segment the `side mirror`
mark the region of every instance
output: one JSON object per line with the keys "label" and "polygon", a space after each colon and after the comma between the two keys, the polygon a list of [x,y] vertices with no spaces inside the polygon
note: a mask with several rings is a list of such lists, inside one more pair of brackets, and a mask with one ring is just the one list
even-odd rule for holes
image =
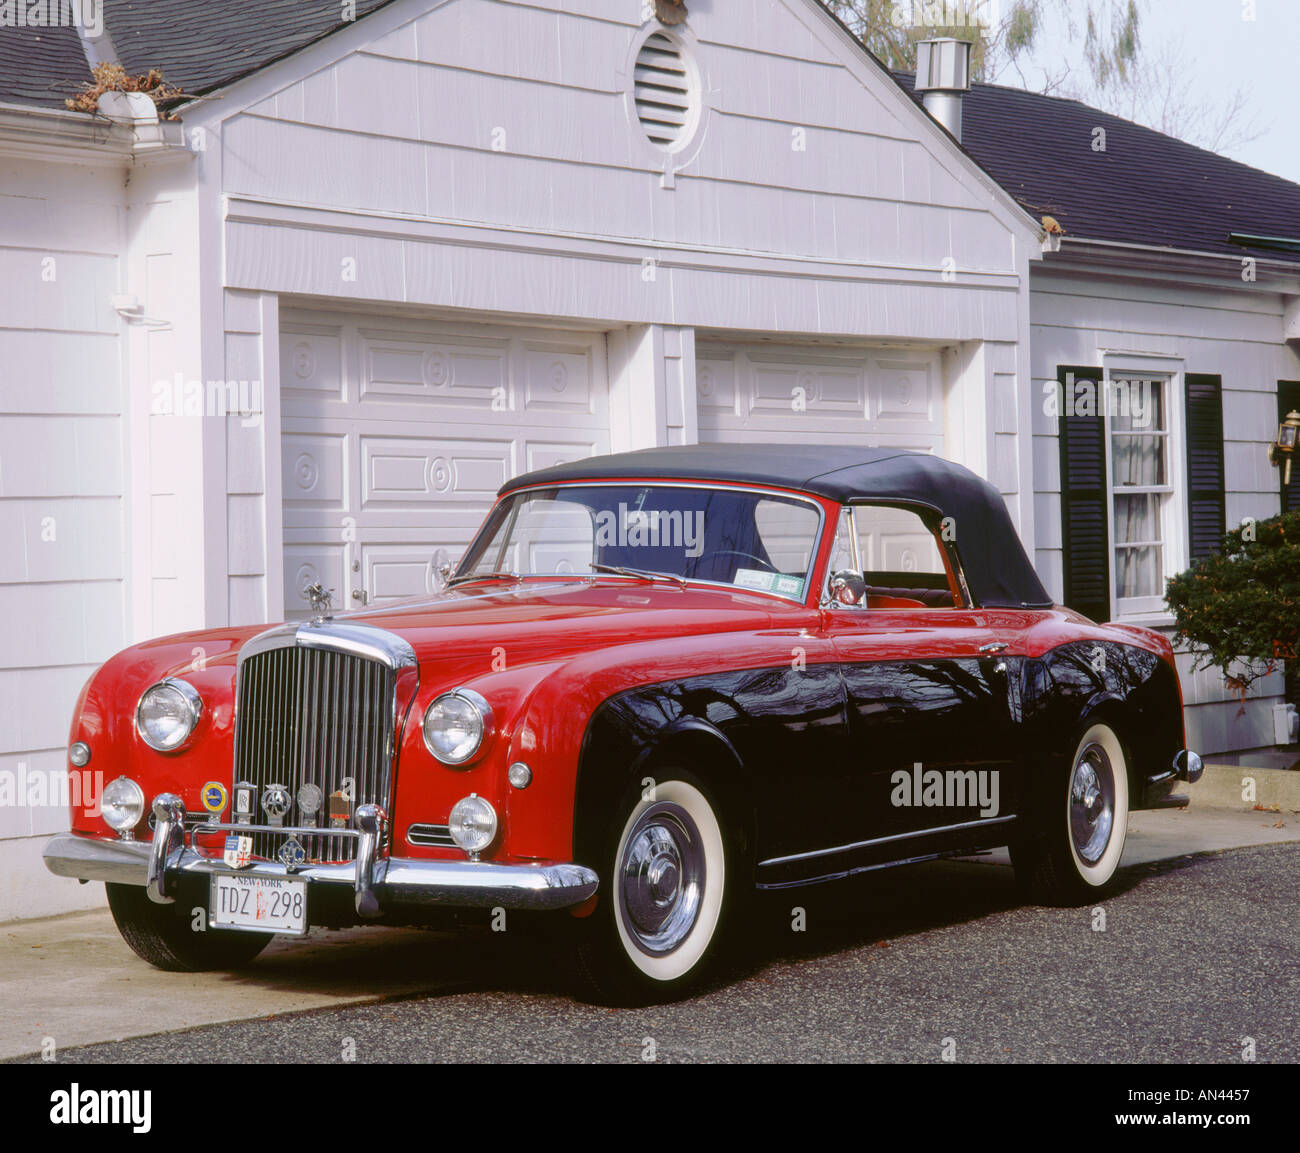
{"label": "side mirror", "polygon": [[855,606],[864,604],[866,595],[866,583],[862,574],[852,570],[839,570],[830,576],[830,594],[833,601],[844,605]]}

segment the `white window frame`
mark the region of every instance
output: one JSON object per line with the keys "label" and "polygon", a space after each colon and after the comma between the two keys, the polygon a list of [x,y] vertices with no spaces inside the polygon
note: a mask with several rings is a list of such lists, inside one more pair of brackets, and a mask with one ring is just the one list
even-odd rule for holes
{"label": "white window frame", "polygon": [[[1174,357],[1103,354],[1103,399],[1107,522],[1111,620],[1140,620],[1148,624],[1170,623],[1173,619],[1165,607],[1163,592],[1164,582],[1188,566],[1185,409],[1183,360]],[[1114,483],[1112,454],[1113,438],[1111,415],[1114,381],[1133,378],[1160,382],[1165,390],[1166,485],[1118,488]],[[1115,496],[1145,494],[1161,495],[1161,592],[1155,596],[1119,597],[1119,573],[1115,518]]]}

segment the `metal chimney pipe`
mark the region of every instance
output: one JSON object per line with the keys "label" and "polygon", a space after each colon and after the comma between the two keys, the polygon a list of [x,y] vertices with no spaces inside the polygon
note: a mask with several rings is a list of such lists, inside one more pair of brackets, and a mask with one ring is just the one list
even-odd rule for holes
{"label": "metal chimney pipe", "polygon": [[935,38],[917,43],[917,64],[914,90],[923,94],[923,104],[927,112],[959,141],[962,137],[962,98],[970,88],[970,67],[971,43],[953,38]]}

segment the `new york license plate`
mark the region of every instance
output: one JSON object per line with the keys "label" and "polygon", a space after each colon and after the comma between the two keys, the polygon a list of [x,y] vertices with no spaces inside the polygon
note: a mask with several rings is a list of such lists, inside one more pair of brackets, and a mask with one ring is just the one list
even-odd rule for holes
{"label": "new york license plate", "polygon": [[307,881],[298,879],[261,877],[243,874],[213,874],[210,892],[210,923],[211,927],[297,935],[305,935],[308,929],[306,912],[307,898]]}

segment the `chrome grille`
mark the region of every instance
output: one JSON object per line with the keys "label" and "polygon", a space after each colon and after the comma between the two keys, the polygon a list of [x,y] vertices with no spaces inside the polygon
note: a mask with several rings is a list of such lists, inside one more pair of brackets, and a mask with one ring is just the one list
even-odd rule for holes
{"label": "chrome grille", "polygon": [[[231,784],[247,780],[257,786],[259,806],[269,784],[285,785],[294,804],[283,820],[285,827],[305,824],[297,793],[303,784],[316,784],[324,799],[316,820],[321,829],[329,829],[329,796],[340,789],[351,793],[350,814],[363,802],[388,807],[395,724],[395,674],[382,662],[342,651],[293,645],[260,651],[242,661],[238,673],[234,776]],[[351,861],[355,856],[355,842],[352,838],[301,835],[300,840],[310,861]],[[254,832],[253,855],[274,859],[284,837],[274,833]],[[253,824],[267,824],[266,815],[258,808]]]}
{"label": "chrome grille", "polygon": [[409,826],[407,833],[407,842],[413,845],[436,847],[456,847],[456,841],[451,837],[449,827],[444,825],[416,823]]}

